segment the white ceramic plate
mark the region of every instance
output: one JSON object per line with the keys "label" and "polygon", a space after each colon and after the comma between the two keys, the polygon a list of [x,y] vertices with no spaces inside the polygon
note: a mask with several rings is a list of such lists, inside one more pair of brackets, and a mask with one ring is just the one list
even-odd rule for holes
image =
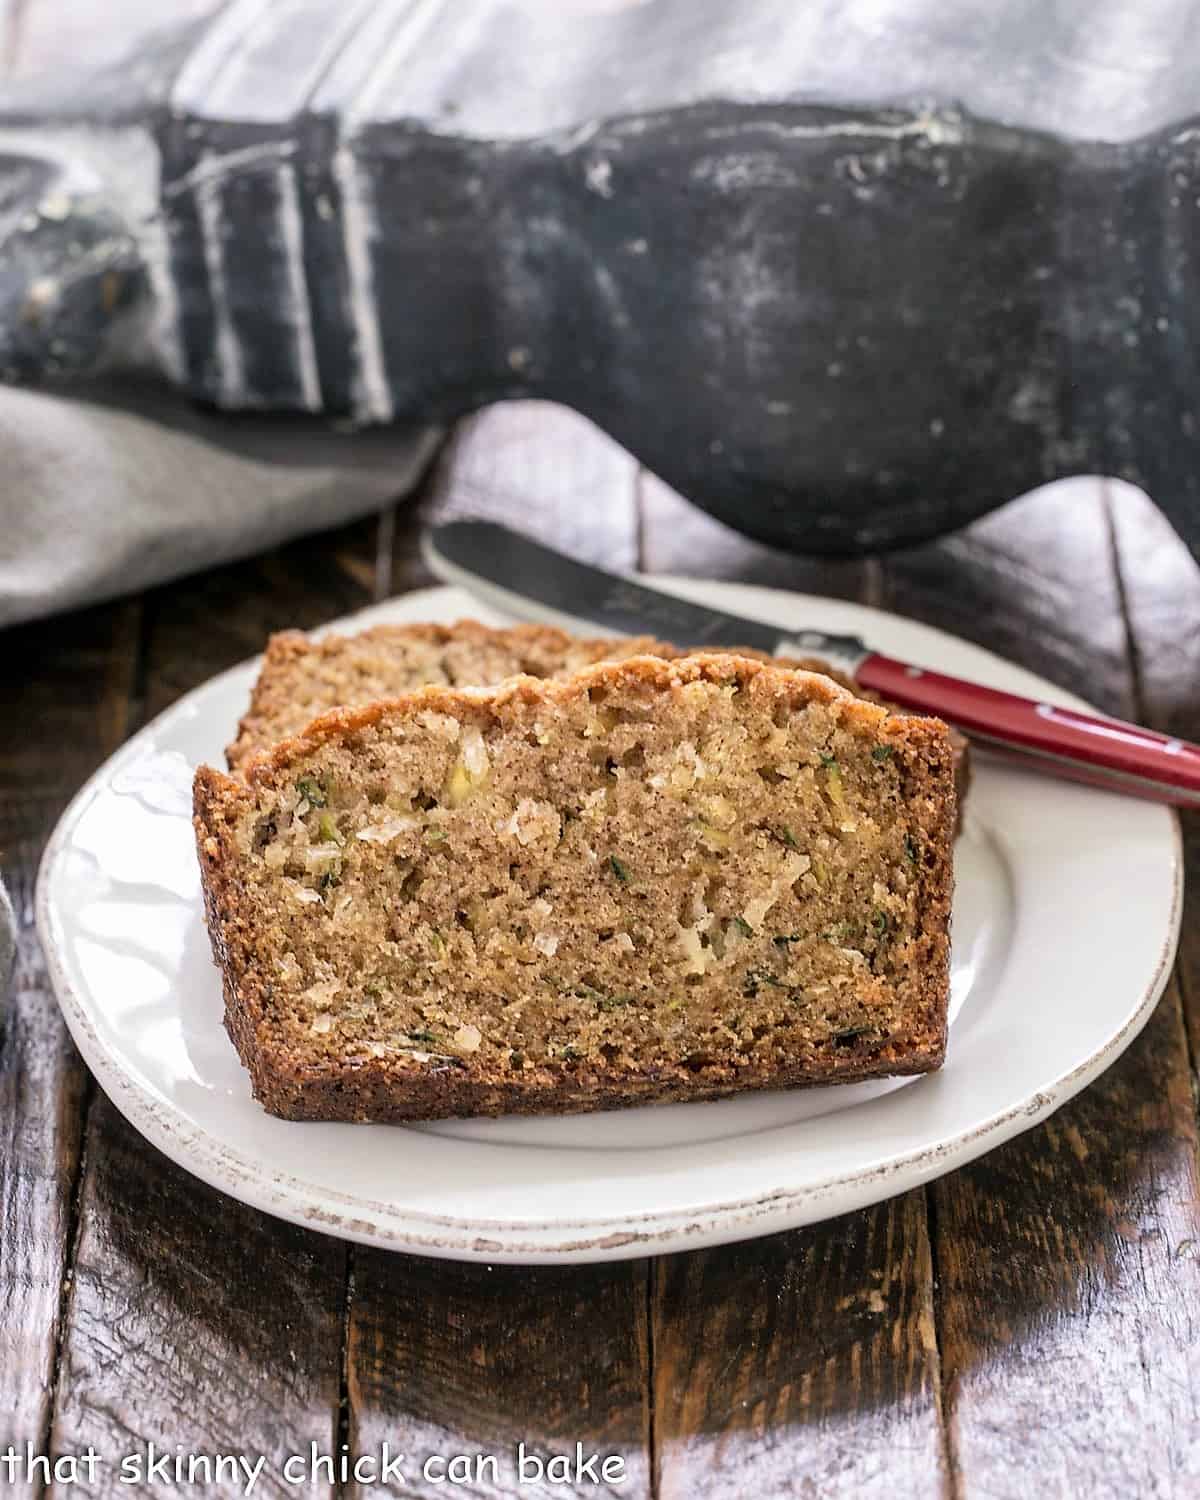
{"label": "white ceramic plate", "polygon": [[[133,738],[98,771],[67,809],[45,854],[37,895],[37,920],[57,993],[76,1044],[117,1108],[168,1156],[207,1182],[265,1211],[355,1240],[440,1256],[521,1263],[619,1258],[734,1240],[818,1220],[900,1192],[960,1165],[1045,1117],[1112,1062],[1143,1026],[1166,980],[1178,933],[1182,877],[1177,819],[1165,809],[978,760],[956,863],[952,1024],[948,1063],[937,1076],[575,1117],[439,1123],[413,1128],[281,1122],[261,1112],[221,1024],[221,994],[205,934],[190,821],[190,772],[202,760],[218,763],[246,701],[257,664],[247,662],[190,693]],[[1027,672],[935,630],[856,605],[743,585],[654,580],[723,609],[776,622],[855,632],[901,658],[1063,704],[1087,707]],[[353,623],[499,617],[455,589],[435,589],[405,596],[355,617]]]}

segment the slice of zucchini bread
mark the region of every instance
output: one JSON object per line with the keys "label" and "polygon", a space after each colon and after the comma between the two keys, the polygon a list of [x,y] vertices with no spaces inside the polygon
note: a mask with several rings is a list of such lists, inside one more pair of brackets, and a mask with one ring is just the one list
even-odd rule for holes
{"label": "slice of zucchini bread", "polygon": [[[493,684],[520,673],[542,678],[566,675],[587,664],[645,654],[672,658],[687,654],[682,648],[651,638],[579,638],[552,627],[528,625],[496,630],[468,618],[451,625],[423,624],[378,626],[353,634],[311,638],[298,631],[281,632],[270,637],[246,716],[241,719],[237,738],[226,750],[227,764],[236,771],[253,755],[299,733],[315,718],[337,707],[355,707],[397,696],[429,683],[464,687]],[[731,653],[827,675],[851,692],[877,702],[878,696],[861,691],[852,679],[818,658],[776,659],[757,651],[733,647]],[[970,776],[968,745],[965,737],[951,728],[960,812]]]}
{"label": "slice of zucchini bread", "polygon": [[195,825],[209,930],[224,982],[227,1027],[265,1108],[288,1119],[401,1121],[451,1116],[586,1110],[935,1069],[946,1046],[954,783],[948,733],[936,719],[897,716],[852,696],[826,678],[726,655],[600,663],[562,680],[511,679],[493,690],[424,689],[397,700],[331,713],[248,766],[244,780],[203,766],[195,777]]}

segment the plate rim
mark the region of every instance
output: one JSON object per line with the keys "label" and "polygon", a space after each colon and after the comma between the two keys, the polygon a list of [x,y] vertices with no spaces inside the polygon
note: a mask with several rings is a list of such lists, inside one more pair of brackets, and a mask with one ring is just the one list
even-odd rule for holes
{"label": "plate rim", "polygon": [[[855,1170],[841,1170],[800,1186],[784,1185],[748,1196],[652,1212],[607,1213],[607,1217],[499,1220],[435,1214],[336,1191],[259,1163],[152,1096],[116,1062],[97,1034],[61,953],[52,890],[56,869],[87,806],[166,722],[184,713],[194,697],[253,667],[262,657],[256,655],[213,675],[161,710],[94,770],[60,814],[41,857],[35,889],[35,924],[54,994],[80,1055],[118,1111],[164,1155],[214,1189],[292,1223],[377,1247],[444,1258],[525,1264],[612,1260],[719,1244],[799,1226],[881,1201],[880,1183],[902,1176],[901,1192],[962,1166],[1034,1125],[1065,1104],[1111,1065],[1143,1029],[1167,985],[1181,927],[1184,880],[1181,824],[1176,810],[1170,809],[1172,880],[1166,931],[1153,972],[1120,1027],[1084,1059],[1027,1098],[948,1140],[907,1150]],[[742,581],[652,575],[651,584],[745,588],[798,605],[849,607],[883,621],[900,620],[969,647],[1009,671],[1018,670],[1068,705],[1098,713],[1091,704],[1015,662],[941,628],[863,604]],[[364,626],[371,617],[387,615],[401,598],[410,606],[427,597],[463,591],[436,585],[406,593],[324,623],[310,633]]]}

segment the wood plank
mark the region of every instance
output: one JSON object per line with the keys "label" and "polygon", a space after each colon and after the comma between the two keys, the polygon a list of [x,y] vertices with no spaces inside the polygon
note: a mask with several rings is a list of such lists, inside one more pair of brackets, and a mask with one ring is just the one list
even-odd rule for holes
{"label": "wood plank", "polygon": [[1197,1145],[1177,986],[1172,985],[1141,1037],[1105,1076],[1041,1126],[935,1186],[936,1260],[940,1285],[939,1321],[952,1452],[963,1496],[1077,1495],[1115,1500],[1135,1495],[1190,1495],[1200,1487],[1200,1437],[1196,1421],[1200,1382],[1195,1313],[1200,1287]]}
{"label": "wood plank", "polygon": [[[99,1494],[126,1494],[115,1460],[152,1444],[169,1452],[265,1454],[269,1461],[255,1494],[332,1494],[337,1486],[325,1480],[292,1489],[281,1478],[282,1463],[315,1441],[325,1453],[335,1449],[339,1431],[347,1251],[341,1242],[282,1223],[205,1188],[154,1150],[101,1098],[91,1113],[79,1207],[79,1236],[74,1279],[66,1313],[53,1433],[55,1452],[82,1452],[89,1443],[110,1460]],[[183,692],[260,648],[268,631],[292,625],[310,626],[371,601],[380,564],[377,519],[297,541],[264,557],[162,587],[145,596],[144,700],[147,713],[156,713]],[[137,1493],[179,1493],[172,1485],[142,1484]]]}
{"label": "wood plank", "polygon": [[[1192,1315],[1200,1272],[1191,1255],[1200,1240],[1200,1187],[1196,1173],[1197,1140],[1178,988],[1172,985],[1146,1030],[1117,1065],[1047,1122],[933,1186],[937,1309],[950,1454],[957,1490],[964,1496],[1187,1494],[1200,1480],[1200,1365]],[[1103,488],[1086,480],[1091,493],[1037,492],[952,539],[884,563],[885,596],[893,607],[1002,651],[1120,715],[1138,710]]]}
{"label": "wood plank", "polygon": [[123,64],[161,43],[164,34],[189,21],[197,23],[217,8],[221,0],[174,0],[168,13],[156,0],[105,0],[104,4],[80,4],[78,0],[7,0],[4,13],[3,71],[11,78],[23,79],[66,69],[100,69]]}
{"label": "wood plank", "polygon": [[6,77],[16,74],[20,60],[29,0],[6,0],[0,22],[3,29],[3,45],[0,51],[0,69]]}
{"label": "wood plank", "polygon": [[[1107,486],[1108,505],[1136,665],[1138,700],[1144,722],[1162,731],[1200,742],[1200,570],[1184,544],[1152,502],[1134,487],[1113,480]],[[1177,969],[1187,1017],[1193,1060],[1200,1055],[1200,814],[1190,812],[1182,816],[1186,870],[1184,909]]]}
{"label": "wood plank", "polygon": [[17,964],[10,994],[0,993],[0,1449],[29,1441],[43,1451],[50,1424],[63,1281],[73,1229],[73,1206],[89,1077],[70,1042],[50,988],[43,957],[33,929],[33,886],[42,846],[63,806],[89,772],[124,737],[135,676],[140,614],[137,604],[118,604],[8,631],[0,677],[0,861],[20,925]]}
{"label": "wood plank", "polygon": [[[810,1229],[656,1262],[651,1271],[654,1402],[659,1496],[680,1497],[728,1494],[923,1497],[949,1493],[939,1406],[938,1354],[933,1321],[933,1289],[924,1194],[918,1191]],[[875,602],[878,563],[791,557],[730,532],[645,473],[640,488],[645,569],[732,579]]]}
{"label": "wood plank", "polygon": [[[404,1485],[361,1485],[352,1493],[440,1496],[448,1487],[423,1469],[431,1455],[493,1456],[496,1473],[484,1472],[457,1493],[491,1497],[516,1493],[538,1497],[576,1494],[636,1497],[650,1495],[646,1261],[565,1269],[467,1265],[397,1256],[356,1248],[350,1307],[349,1380],[351,1452],[376,1455],[385,1441],[408,1457]],[[518,1444],[545,1460],[556,1454],[575,1458],[577,1441],[590,1453],[623,1460],[619,1482],[556,1484],[531,1476],[519,1486]]]}
{"label": "wood plank", "polygon": [[638,566],[638,526],[634,496],[637,462],[584,417],[565,406],[541,401],[512,401],[487,407],[459,424],[435,466],[421,502],[399,510],[393,588],[396,593],[434,582],[417,555],[417,540],[423,527],[461,517],[495,519],[542,539],[583,560],[620,571]]}
{"label": "wood plank", "polygon": [[[281,1223],[205,1187],[149,1146],[101,1095],[91,1113],[80,1213],[80,1236],[67,1315],[52,1445],[55,1453],[82,1453],[91,1444],[106,1462],[96,1495],[129,1495],[118,1474],[121,1459],[155,1448],[164,1453],[264,1456],[269,1460],[254,1492],[262,1496],[333,1494],[335,1486],[318,1482],[293,1489],[280,1478],[285,1460],[314,1442],[327,1454],[337,1443],[345,1253],[339,1241]],[[176,1495],[180,1486],[143,1480],[134,1493]]]}
{"label": "wood plank", "polygon": [[884,1204],[812,1227],[711,1251],[671,1257],[655,1264],[653,1287],[654,1406],[661,1500],[710,1496],[933,1497],[950,1493],[939,1414],[938,1363],[924,1194],[916,1190]]}
{"label": "wood plank", "polygon": [[[513,1493],[512,1453],[517,1441],[572,1447],[576,1440],[624,1457],[626,1480],[622,1486],[527,1487],[522,1494],[649,1494],[647,1299],[645,1262],[542,1272],[411,1260],[356,1246],[349,1311],[348,1385],[351,1447],[357,1453],[377,1453],[385,1441],[416,1455],[495,1452],[501,1462],[499,1487],[485,1479],[466,1493],[486,1495]],[[635,464],[581,416],[547,403],[519,402],[488,408],[459,427],[414,518],[399,516],[401,526],[464,514],[502,518],[578,555],[619,569],[636,564]],[[447,1487],[422,1477],[419,1467],[407,1469],[407,1488],[359,1485],[357,1494],[443,1495]],[[412,580],[408,562],[398,558],[394,579]]]}

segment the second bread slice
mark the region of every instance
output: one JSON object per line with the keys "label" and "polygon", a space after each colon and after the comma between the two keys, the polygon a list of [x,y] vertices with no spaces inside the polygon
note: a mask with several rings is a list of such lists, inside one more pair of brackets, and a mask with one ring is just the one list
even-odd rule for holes
{"label": "second bread slice", "polygon": [[652,638],[580,638],[549,626],[528,625],[494,628],[468,618],[449,625],[426,623],[376,626],[351,635],[329,634],[315,639],[293,629],[270,637],[246,716],[241,719],[237,738],[226,750],[229,767],[238,770],[251,756],[301,732],[313,719],[338,707],[352,708],[399,696],[425,685],[464,687],[494,685],[517,674],[545,678],[565,675],[598,661],[644,654],[678,654]]}

